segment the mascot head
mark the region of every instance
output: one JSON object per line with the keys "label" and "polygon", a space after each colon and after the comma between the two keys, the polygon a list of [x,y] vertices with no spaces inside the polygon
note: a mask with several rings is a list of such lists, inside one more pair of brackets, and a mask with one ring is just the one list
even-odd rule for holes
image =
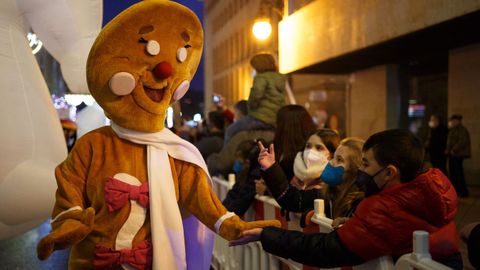
{"label": "mascot head", "polygon": [[146,0],[132,6],[124,11],[107,24],[97,38],[90,52],[87,63],[87,79],[90,92],[111,120],[120,126],[133,130],[148,132],[155,132],[163,130],[166,111],[170,104],[179,99],[186,93],[199,63],[203,46],[203,31],[200,21],[192,11],[177,3],[163,0]]}

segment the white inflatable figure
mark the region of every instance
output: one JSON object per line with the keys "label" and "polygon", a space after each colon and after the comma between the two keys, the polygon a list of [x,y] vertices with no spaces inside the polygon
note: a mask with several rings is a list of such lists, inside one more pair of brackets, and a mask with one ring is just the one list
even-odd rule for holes
{"label": "white inflatable figure", "polygon": [[31,28],[38,35],[45,47],[61,65],[62,73],[71,92],[88,92],[85,69],[88,52],[101,27],[102,11],[102,0],[0,0],[0,180],[0,239],[11,237],[24,232],[38,225],[50,216],[55,198],[51,195],[56,191],[54,168],[68,155],[59,120],[52,104],[46,84],[29,46],[26,36]]}

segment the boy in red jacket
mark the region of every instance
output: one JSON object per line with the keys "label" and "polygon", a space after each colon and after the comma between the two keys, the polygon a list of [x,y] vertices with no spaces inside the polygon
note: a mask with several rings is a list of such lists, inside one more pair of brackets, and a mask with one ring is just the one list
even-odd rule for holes
{"label": "boy in red jacket", "polygon": [[[412,252],[412,233],[416,230],[424,230],[430,233],[430,249],[433,259],[456,269],[462,269],[462,261],[458,248],[458,236],[454,221],[457,210],[457,196],[453,187],[447,177],[439,169],[430,169],[421,173],[424,155],[423,146],[419,139],[406,130],[388,130],[371,135],[363,146],[362,164],[357,175],[357,184],[363,187],[367,196],[358,206],[353,216],[338,229],[330,233],[305,234],[297,231],[289,231],[270,227],[245,231],[241,238],[231,242],[231,246],[259,240],[266,251],[278,256],[291,259],[307,265],[325,268],[356,265],[387,255],[392,256],[394,260],[406,253]],[[274,161],[266,148],[259,156],[259,162],[264,170],[268,170]]]}

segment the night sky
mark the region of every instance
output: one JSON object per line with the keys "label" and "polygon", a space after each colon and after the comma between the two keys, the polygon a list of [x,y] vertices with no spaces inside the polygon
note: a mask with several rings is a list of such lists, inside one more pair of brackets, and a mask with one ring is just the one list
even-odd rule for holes
{"label": "night sky", "polygon": [[[139,0],[103,0],[104,7],[103,18],[103,26],[122,11],[135,3],[139,2]],[[191,83],[190,90],[184,98],[181,100],[184,102],[188,102],[188,98],[192,98],[195,99],[195,103],[199,102],[203,102],[204,75],[203,60],[203,56],[202,60],[197,70],[196,74]],[[178,0],[177,2],[181,4],[186,6],[195,12],[202,22],[203,25],[203,1],[199,0]],[[203,100],[196,100],[200,98]]]}

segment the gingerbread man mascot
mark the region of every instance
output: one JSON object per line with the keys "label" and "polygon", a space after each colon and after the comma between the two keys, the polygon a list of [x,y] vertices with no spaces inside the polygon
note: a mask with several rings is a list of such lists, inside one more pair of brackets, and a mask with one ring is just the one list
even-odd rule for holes
{"label": "gingerbread man mascot", "polygon": [[99,128],[81,137],[65,161],[58,166],[55,171],[58,186],[52,218],[52,232],[40,241],[37,252],[40,259],[45,259],[55,250],[72,246],[69,262],[69,269],[209,269],[212,249],[212,231],[229,240],[237,238],[246,229],[269,226],[281,226],[278,221],[244,222],[236,215],[227,211],[211,189],[211,180],[201,155],[193,145],[181,139],[164,127],[166,111],[170,104],[181,98],[186,92],[200,60],[203,43],[203,30],[200,22],[192,11],[174,2],[158,0],[146,0],[128,8],[106,25],[97,38],[90,52],[87,64],[87,79],[90,91],[112,122],[111,126]]}

